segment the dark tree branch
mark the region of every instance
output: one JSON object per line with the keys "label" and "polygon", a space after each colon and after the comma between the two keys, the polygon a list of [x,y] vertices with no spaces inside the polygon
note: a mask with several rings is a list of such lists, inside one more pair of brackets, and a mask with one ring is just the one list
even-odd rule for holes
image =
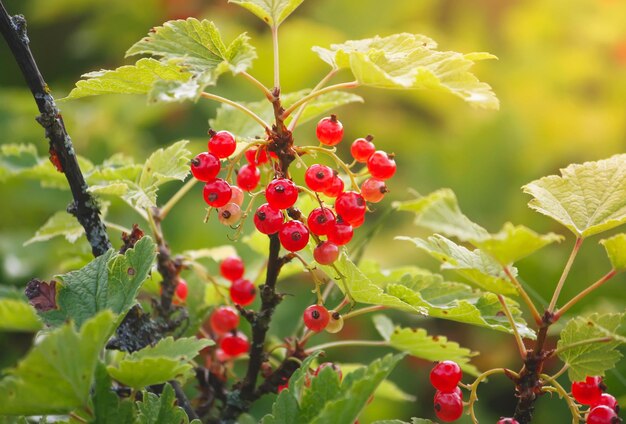
{"label": "dark tree branch", "polygon": [[49,139],[51,159],[58,169],[65,174],[74,199],[67,211],[73,214],[85,230],[86,236],[91,246],[94,256],[98,256],[106,252],[111,246],[104,224],[100,217],[100,211],[95,200],[87,190],[88,186],[80,169],[71,140],[65,128],[62,117],[36,64],[29,47],[29,40],[26,33],[26,21],[22,15],[10,16],[0,0],[0,32],[6,41],[32,93],[41,115],[36,119],[45,130],[45,136]]}

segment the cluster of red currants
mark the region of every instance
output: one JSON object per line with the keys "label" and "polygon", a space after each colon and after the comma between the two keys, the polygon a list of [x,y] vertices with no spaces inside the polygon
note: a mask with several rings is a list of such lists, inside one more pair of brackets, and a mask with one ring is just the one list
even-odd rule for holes
{"label": "cluster of red currants", "polygon": [[606,388],[600,376],[587,376],[585,381],[577,381],[573,382],[571,387],[572,395],[576,401],[583,405],[589,405],[590,409],[587,415],[586,424],[615,424],[623,422],[618,416],[619,408],[615,397],[605,392]]}
{"label": "cluster of red currants", "polygon": [[459,365],[455,361],[446,360],[436,364],[431,371],[430,376],[431,383],[437,391],[434,396],[434,409],[438,418],[445,422],[451,422],[457,420],[463,414],[463,403],[461,390],[458,385],[462,377],[462,371]]}

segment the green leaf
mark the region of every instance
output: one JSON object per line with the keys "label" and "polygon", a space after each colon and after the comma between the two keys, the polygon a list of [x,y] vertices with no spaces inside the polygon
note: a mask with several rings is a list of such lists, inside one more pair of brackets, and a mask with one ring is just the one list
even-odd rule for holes
{"label": "green leaf", "polygon": [[477,241],[473,241],[473,244],[492,257],[502,265],[508,265],[526,257],[545,246],[554,242],[559,242],[563,240],[562,236],[552,233],[541,235],[526,227],[521,225],[515,226],[509,222],[506,222],[500,232],[491,235],[485,239]]}
{"label": "green leaf", "polygon": [[247,9],[269,25],[271,27],[278,27],[301,3],[305,0],[230,0],[227,2],[236,4]]}
{"label": "green leaf", "polygon": [[612,266],[616,270],[622,270],[626,269],[626,234],[620,233],[608,239],[604,239],[599,242],[604,246]]}
{"label": "green leaf", "polygon": [[488,84],[479,81],[469,70],[477,60],[492,59],[496,57],[487,53],[477,53],[463,54],[456,52],[435,51],[437,44],[429,38],[418,34],[401,33],[390,36],[348,41],[342,44],[334,44],[328,49],[317,47],[312,48],[321,58],[335,69],[349,68],[352,72],[359,84],[381,88],[394,89],[432,89],[452,93],[468,102],[472,105],[488,109],[498,109],[499,101]]}
{"label": "green leaf", "polygon": [[[143,392],[143,402],[137,402],[138,414],[136,424],[189,424],[189,419],[186,413],[181,407],[177,406],[177,402],[174,390],[170,384],[165,384],[162,392],[160,396],[146,391]],[[193,420],[193,424],[200,424],[200,420]]]}
{"label": "green leaf", "polygon": [[0,146],[0,181],[3,182],[15,174],[19,174],[21,170],[32,167],[38,164],[41,160],[37,153],[36,145],[30,144],[4,144]]}
{"label": "green leaf", "polygon": [[[216,117],[208,121],[211,127],[226,130],[234,134],[239,138],[253,138],[257,136],[265,136],[263,130],[259,127],[258,123],[247,115],[229,105],[222,104],[217,111]],[[329,111],[334,110],[340,106],[351,103],[364,101],[360,96],[350,93],[337,91],[323,94],[308,102],[298,122],[300,124],[304,123]],[[271,122],[274,118],[274,112],[271,103],[266,100],[255,102],[240,102],[245,106],[267,122]],[[311,90],[307,89],[292,93],[281,94],[281,100],[284,105],[288,105],[293,103],[308,94]],[[291,121],[291,115],[286,121],[288,125]]]}
{"label": "green leaf", "polygon": [[5,298],[0,298],[0,331],[31,332],[35,332],[41,329],[42,325],[36,314],[34,309],[25,301],[21,300]]}
{"label": "green leaf", "polygon": [[380,314],[375,314],[372,318],[375,327],[378,332],[384,340],[389,341],[393,333],[394,333],[395,327],[391,319],[384,315]]}
{"label": "green leaf", "polygon": [[150,237],[145,236],[135,244],[134,248],[127,250],[124,255],[118,254],[111,250],[95,259],[80,270],[71,272],[58,277],[62,280],[57,286],[57,301],[58,309],[40,313],[43,319],[50,325],[56,326],[72,319],[79,326],[88,319],[103,310],[109,309],[122,317],[135,302],[135,298],[141,284],[147,277],[156,256],[156,246]]}
{"label": "green leaf", "polygon": [[296,423],[299,411],[299,408],[297,400],[291,392],[291,389],[287,388],[280,393],[277,398],[272,407],[272,415],[269,414],[263,417],[260,424],[289,424]]}
{"label": "green leaf", "polygon": [[502,265],[508,265],[531,254],[550,243],[557,241],[561,241],[562,237],[552,233],[540,235],[523,226],[515,226],[510,223],[506,223],[501,231],[495,234],[490,234],[483,228],[473,222],[461,212],[455,194],[449,189],[442,189],[417,199],[403,202],[397,202],[393,205],[399,210],[415,212],[415,225],[426,228],[447,237],[456,237],[459,241],[469,242],[491,256]]}
{"label": "green leaf", "polygon": [[[160,57],[162,62],[171,63],[176,63],[193,75],[192,80],[182,85],[175,81],[164,79],[156,85],[157,92],[168,93],[169,100],[181,100],[188,98],[196,99],[206,86],[215,84],[219,76],[225,72],[230,71],[234,74],[243,72],[249,68],[256,57],[255,49],[248,43],[249,37],[242,33],[226,47],[217,28],[214,23],[207,20],[198,21],[195,17],[184,20],[168,21],[161,26],[155,28],[144,38],[132,46],[126,53],[127,57],[139,54],[147,54]],[[160,97],[152,95],[156,100],[168,100]]]}
{"label": "green leaf", "polygon": [[94,374],[100,353],[114,328],[115,316],[111,311],[105,311],[85,322],[80,331],[76,332],[74,325],[69,323],[50,332],[18,363],[17,367],[6,371],[6,375],[0,382],[0,415],[33,415],[64,414],[87,404]]}
{"label": "green leaf", "polygon": [[[360,265],[364,273],[378,286],[382,288],[388,293],[424,311],[429,316],[485,327],[500,331],[512,332],[496,295],[491,293],[482,293],[462,283],[444,281],[443,277],[426,270],[414,267],[408,267],[381,271],[378,266],[370,262],[365,262]],[[504,298],[516,322],[518,330],[523,337],[534,338],[534,333],[523,320],[521,311],[516,302],[510,299]],[[394,327],[392,323],[381,318],[374,322],[382,337],[387,339],[393,331]]]}
{"label": "green leaf", "polygon": [[524,186],[522,191],[534,197],[528,204],[531,208],[555,220],[565,226],[578,237],[586,237],[612,229],[626,222],[626,154],[620,154],[607,159],[579,164],[572,164],[561,170],[561,176],[554,175],[541,178]]}
{"label": "green leaf", "polygon": [[[383,399],[400,402],[415,402],[416,397],[405,392],[390,380],[386,379],[378,386],[373,397],[376,399]],[[352,372],[363,366],[362,364],[348,363],[342,363],[339,364],[344,375]],[[384,315],[376,315],[380,317]]]}
{"label": "green leaf", "polygon": [[[582,381],[588,376],[603,376],[606,370],[612,369],[623,355],[615,348],[626,341],[626,326],[624,326],[625,314],[610,313],[606,314],[596,314],[585,317],[580,316],[570,320],[562,331],[557,346],[558,357],[569,366],[568,374],[571,381]],[[607,337],[610,341],[599,342],[595,339]],[[588,340],[592,343],[577,344]],[[565,348],[571,345],[575,345],[570,348]]]}
{"label": "green leaf", "polygon": [[300,410],[296,422],[305,423],[309,422],[317,416],[327,403],[337,398],[341,390],[339,376],[337,372],[330,367],[326,367],[321,370],[317,376],[310,377],[310,386],[303,393],[299,403]]}
{"label": "green leaf", "polygon": [[411,422],[410,423],[398,420],[381,420],[373,422],[373,424],[436,424],[436,423],[428,419],[416,418],[412,418]]}
{"label": "green leaf", "polygon": [[192,261],[196,261],[199,259],[211,259],[216,262],[220,262],[228,257],[237,255],[236,249],[231,245],[218,246],[218,247],[193,250],[187,250],[181,253],[181,256],[188,260]]}
{"label": "green leaf", "polygon": [[[84,229],[77,220],[76,217],[65,211],[59,211],[52,215],[41,228],[38,229],[33,237],[25,242],[24,241],[24,246],[37,242],[47,241],[55,237],[62,236],[70,243],[75,243],[78,239],[84,235]],[[108,208],[108,203],[103,203],[100,208],[101,216],[103,219],[106,217]]]}
{"label": "green leaf", "polygon": [[112,387],[111,380],[106,371],[106,367],[102,363],[98,363],[95,375],[95,382],[92,397],[94,416],[93,424],[112,424],[129,423],[133,422],[133,414],[134,410],[132,401],[128,400],[122,400],[113,392]]}
{"label": "green leaf", "polygon": [[188,362],[196,356],[200,350],[215,343],[207,339],[185,338],[175,339],[169,337],[159,341],[154,347],[148,347],[127,355],[115,365],[108,366],[107,370],[112,377],[118,381],[133,388],[140,388],[151,385],[158,384],[174,379],[186,380],[193,367]]}
{"label": "green leaf", "polygon": [[337,424],[353,424],[366,404],[368,400],[373,394],[381,382],[385,380],[398,363],[404,356],[404,354],[394,355],[389,354],[384,357],[373,361],[369,366],[361,368],[345,376],[341,388],[341,392],[335,400],[327,402],[316,417],[310,422],[314,424],[330,423]]}
{"label": "green leaf", "polygon": [[398,350],[406,352],[413,356],[430,361],[452,360],[458,363],[465,373],[475,376],[479,375],[478,369],[473,365],[469,363],[472,357],[478,354],[462,347],[457,343],[452,341],[448,341],[445,336],[429,336],[424,328],[406,328],[396,327],[389,340],[391,346]]}
{"label": "green leaf", "polygon": [[[419,238],[397,237],[395,239],[410,241],[442,263],[441,269],[453,270],[484,290],[501,294],[517,294],[517,290],[508,279],[501,265],[488,255],[478,249],[470,250],[440,235],[434,235],[425,240]],[[516,273],[516,269],[511,267],[511,272]]]}
{"label": "green leaf", "polygon": [[422,196],[416,199],[402,202],[395,202],[393,206],[400,211],[407,211],[415,213],[415,224],[448,237],[455,237],[461,241],[480,240],[488,237],[488,233],[484,228],[473,222],[466,216],[460,210],[456,196],[452,190],[448,189],[440,189],[426,196]]}
{"label": "green leaf", "polygon": [[151,192],[159,186],[169,181],[177,180],[183,181],[189,173],[189,165],[191,158],[191,153],[185,146],[190,142],[187,140],[181,140],[164,149],[159,149],[150,155],[146,161],[139,177],[138,183],[139,187],[147,193]]}
{"label": "green leaf", "polygon": [[191,74],[178,64],[171,62],[165,63],[149,58],[144,58],[137,61],[135,65],[126,65],[113,70],[104,70],[88,73],[81,76],[86,79],[78,81],[75,88],[62,100],[75,99],[90,96],[106,94],[149,94],[157,81],[173,81],[181,83],[190,80]]}

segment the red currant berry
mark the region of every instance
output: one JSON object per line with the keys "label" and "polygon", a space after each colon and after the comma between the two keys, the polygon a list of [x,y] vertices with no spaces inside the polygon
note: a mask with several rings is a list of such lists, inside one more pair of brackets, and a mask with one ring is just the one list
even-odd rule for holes
{"label": "red currant berry", "polygon": [[365,200],[372,203],[376,203],[380,202],[388,191],[387,187],[384,181],[373,178],[369,178],[362,183],[361,188],[361,194]]}
{"label": "red currant berry", "polygon": [[229,202],[234,203],[241,207],[242,204],[244,199],[244,193],[242,189],[235,185],[236,186],[231,186],[231,189],[232,193],[231,198]]}
{"label": "red currant berry", "polygon": [[282,384],[277,386],[277,393],[281,393],[281,392],[289,387],[288,382],[284,384]]}
{"label": "red currant berry", "polygon": [[318,375],[323,369],[327,368],[331,368],[338,376],[340,381],[342,380],[343,376],[341,369],[338,365],[331,362],[324,362],[317,367],[314,372],[314,376],[318,376]]}
{"label": "red currant berry", "polygon": [[238,311],[234,308],[230,306],[220,306],[213,311],[210,318],[210,324],[213,332],[217,334],[221,334],[229,332],[236,329],[239,324],[239,315]]}
{"label": "red currant berry", "polygon": [[232,196],[232,192],[231,187],[225,180],[218,178],[213,180],[206,183],[203,190],[203,194],[205,202],[210,206],[218,208],[225,205],[229,201]]}
{"label": "red currant berry", "polygon": [[219,158],[226,158],[230,156],[236,149],[236,142],[234,136],[230,132],[226,131],[222,131],[216,132],[210,129],[209,134],[211,137],[208,143],[208,150]]}
{"label": "red currant berry", "polygon": [[186,300],[188,293],[188,287],[187,283],[184,279],[180,278],[178,278],[178,280],[175,291],[175,294],[178,299],[183,302]]}
{"label": "red currant berry", "polygon": [[243,190],[248,192],[254,190],[258,186],[260,179],[261,175],[260,170],[255,166],[250,164],[246,164],[241,167],[237,173],[237,186]]}
{"label": "red currant berry", "polygon": [[496,424],[519,424],[519,423],[515,418],[501,417],[500,420],[498,420]]}
{"label": "red currant berry", "polygon": [[367,162],[367,167],[372,177],[382,180],[386,180],[390,178],[395,174],[396,170],[396,164],[394,160],[392,155],[388,155],[386,152],[378,150],[371,155]]}
{"label": "red currant berry", "polygon": [[259,166],[268,162],[268,158],[266,149],[262,148],[256,149],[252,148],[245,152],[245,156],[248,162],[253,165]]}
{"label": "red currant berry", "polygon": [[616,424],[622,422],[615,411],[611,408],[605,405],[601,405],[595,407],[591,409],[587,417],[586,422],[588,424]]}
{"label": "red currant berry", "polygon": [[317,137],[320,142],[325,145],[332,146],[336,145],[342,140],[343,134],[343,127],[340,121],[338,121],[336,115],[332,115],[329,117],[327,117],[320,120],[317,125],[316,132]]}
{"label": "red currant berry", "polygon": [[224,336],[220,339],[219,345],[225,354],[231,357],[235,357],[248,352],[250,346],[247,337],[241,332],[237,331],[236,334],[228,334]]}
{"label": "red currant berry", "polygon": [[283,224],[278,234],[282,246],[287,250],[294,252],[301,250],[306,246],[309,240],[309,231],[303,223],[297,220],[292,220]]}
{"label": "red currant berry", "polygon": [[335,175],[332,180],[329,186],[323,192],[326,196],[334,198],[338,196],[343,192],[344,188],[344,183],[342,179],[337,175]]}
{"label": "red currant berry", "polygon": [[361,216],[361,217],[350,222],[350,224],[353,228],[358,228],[364,224],[365,219],[365,215]]}
{"label": "red currant berry", "polygon": [[369,158],[375,151],[375,146],[372,142],[373,136],[369,135],[364,138],[359,138],[354,141],[351,146],[351,153],[353,157],[357,162],[366,163]]}
{"label": "red currant berry", "polygon": [[334,334],[339,332],[343,329],[344,322],[343,318],[339,312],[335,311],[329,311],[330,319],[328,324],[325,329],[328,333]]}
{"label": "red currant berry", "polygon": [[363,197],[359,194],[353,191],[341,193],[337,198],[334,205],[336,213],[342,217],[346,221],[350,223],[353,221],[357,221],[362,217],[363,217],[366,211],[366,203]]}
{"label": "red currant berry", "polygon": [[307,219],[307,223],[310,230],[313,234],[320,235],[327,235],[334,225],[336,220],[334,214],[331,209],[323,207],[319,207],[312,210]]}
{"label": "red currant berry", "polygon": [[218,208],[218,219],[222,225],[233,225],[237,223],[241,219],[242,213],[240,206],[234,203],[227,203],[225,206]]}
{"label": "red currant berry", "polygon": [[462,397],[455,393],[445,393],[437,391],[434,397],[434,409],[436,414],[439,419],[445,422],[451,422],[457,420],[462,414],[463,410]]}
{"label": "red currant berry", "polygon": [[330,319],[330,315],[327,309],[323,305],[319,305],[315,304],[317,305],[312,305],[306,308],[303,314],[303,320],[306,327],[310,330],[314,332],[319,332],[323,330],[327,325]]}
{"label": "red currant berry", "polygon": [[571,389],[573,397],[580,403],[586,405],[591,405],[597,403],[599,400],[603,391],[604,386],[602,382],[602,378],[598,376],[587,376],[585,381],[573,382]]}
{"label": "red currant berry", "polygon": [[238,279],[243,277],[244,272],[245,268],[243,261],[240,257],[236,256],[232,256],[224,259],[220,264],[220,272],[223,277],[231,281],[234,281]]}
{"label": "red currant berry", "polygon": [[270,205],[276,209],[286,209],[294,205],[298,197],[298,188],[294,182],[285,178],[279,178],[270,182],[267,187],[265,193],[267,201]]}
{"label": "red currant berry", "polygon": [[204,152],[197,155],[191,162],[191,171],[193,176],[200,181],[207,182],[216,178],[221,168],[220,159],[211,153]]}
{"label": "red currant berry", "polygon": [[282,212],[266,203],[260,206],[255,213],[254,218],[254,223],[258,231],[264,234],[268,235],[277,233],[280,229],[284,220],[284,216]]}
{"label": "red currant berry", "polygon": [[462,377],[462,372],[460,366],[454,361],[447,360],[438,363],[431,371],[430,376],[431,384],[438,390],[445,393],[451,392],[456,388]]}
{"label": "red currant berry", "polygon": [[312,190],[316,192],[323,192],[329,188],[333,181],[334,175],[334,171],[329,167],[325,165],[318,164],[314,164],[307,169],[305,173],[305,182],[308,187]]}
{"label": "red currant berry", "polygon": [[606,393],[602,393],[601,397],[600,398],[596,403],[591,406],[593,407],[603,405],[607,406],[611,408],[617,412],[619,412],[619,406],[615,397],[610,394]]}
{"label": "red currant berry", "polygon": [[329,265],[335,262],[338,258],[340,253],[339,248],[336,244],[328,241],[325,241],[316,246],[313,253],[314,258],[316,262],[322,265]]}
{"label": "red currant berry", "polygon": [[349,224],[338,218],[337,220],[328,233],[328,241],[340,246],[347,244],[352,239],[353,235],[353,227]]}
{"label": "red currant berry", "polygon": [[252,282],[244,278],[240,278],[240,279],[233,281],[230,288],[230,296],[232,301],[236,304],[242,306],[246,306],[250,304],[254,301],[256,293],[256,288]]}

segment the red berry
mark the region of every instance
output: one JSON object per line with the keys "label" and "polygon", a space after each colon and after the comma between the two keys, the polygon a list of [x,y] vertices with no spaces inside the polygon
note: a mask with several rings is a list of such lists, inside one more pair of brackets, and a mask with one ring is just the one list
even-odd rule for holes
{"label": "red berry", "polygon": [[256,149],[252,148],[245,152],[245,156],[247,160],[250,164],[258,166],[264,164],[268,162],[268,158],[266,149],[262,148]]}
{"label": "red berry", "polygon": [[242,190],[242,189],[235,185],[236,186],[231,186],[231,189],[232,193],[231,198],[229,202],[234,203],[241,207],[242,204],[244,199],[244,194]]}
{"label": "red berry", "polygon": [[353,191],[341,193],[337,198],[334,205],[336,213],[342,217],[346,221],[350,223],[353,221],[358,221],[366,212],[366,203],[363,197],[359,194]]}
{"label": "red berry", "polygon": [[451,392],[456,388],[462,377],[462,372],[460,366],[454,361],[447,360],[438,363],[431,371],[430,376],[431,384],[438,390],[445,393]]}
{"label": "red berry", "polygon": [[244,264],[241,258],[237,256],[231,256],[223,260],[220,264],[220,272],[223,277],[231,281],[234,281],[242,277],[245,269]]}
{"label": "red berry", "polygon": [[591,406],[593,407],[601,405],[603,405],[607,406],[611,408],[617,412],[619,412],[619,406],[615,397],[607,393],[602,393],[599,400]]}
{"label": "red berry", "polygon": [[341,381],[343,376],[342,372],[339,366],[338,365],[331,362],[324,362],[318,366],[314,372],[314,376],[318,376],[318,374],[325,368],[331,367],[338,375],[339,376],[339,380]]}
{"label": "red berry", "polygon": [[378,150],[371,155],[367,162],[367,167],[372,177],[382,180],[386,180],[390,178],[395,174],[396,170],[396,165],[395,161],[392,156],[388,155],[386,152]]}
{"label": "red berry", "polygon": [[515,418],[501,417],[500,420],[498,420],[496,424],[519,424],[519,423]]}
{"label": "red berry", "polygon": [[319,305],[315,304],[317,305],[312,305],[306,308],[303,314],[303,320],[306,327],[312,331],[317,332],[324,330],[328,323],[330,319],[330,315],[327,309],[323,305]]}
{"label": "red berry", "polygon": [[292,220],[283,224],[278,234],[282,246],[287,250],[294,252],[301,250],[306,246],[309,240],[309,231],[303,223],[297,220]]}
{"label": "red berry", "polygon": [[281,392],[289,387],[288,382],[284,384],[282,384],[277,386],[277,393],[281,393]]}
{"label": "red berry", "polygon": [[236,334],[228,334],[222,337],[219,343],[220,347],[225,354],[232,357],[240,355],[248,352],[250,346],[247,337],[241,332],[237,331]]}
{"label": "red berry", "polygon": [[210,318],[210,324],[212,329],[214,333],[221,334],[226,333],[236,329],[239,324],[239,315],[238,311],[234,308],[230,306],[220,306],[213,311]]}
{"label": "red berry", "polygon": [[353,235],[353,227],[349,224],[338,218],[337,220],[328,233],[328,240],[340,246],[347,244],[352,239]]}
{"label": "red berry", "polygon": [[309,228],[311,232],[317,235],[327,235],[330,230],[331,230],[335,223],[335,216],[331,209],[322,207],[320,207],[312,210],[308,217],[307,222]]}
{"label": "red berry", "polygon": [[333,181],[334,176],[334,171],[329,167],[325,165],[318,164],[314,164],[307,169],[305,173],[305,182],[308,187],[312,190],[316,192],[323,192],[329,188]]}
{"label": "red berry", "polygon": [[343,192],[344,188],[344,183],[342,179],[337,175],[335,175],[327,189],[323,191],[324,194],[329,197],[333,197],[333,198],[338,196]]}
{"label": "red berry", "polygon": [[224,225],[233,225],[237,223],[241,219],[242,213],[240,206],[234,203],[228,203],[218,209],[218,220]]}
{"label": "red berry", "polygon": [[341,142],[343,135],[343,127],[340,121],[338,121],[336,115],[332,115],[329,117],[323,118],[318,122],[316,130],[316,134],[319,141],[324,145],[333,146]]}
{"label": "red berry", "polygon": [[256,294],[256,288],[252,282],[244,278],[240,278],[240,279],[233,281],[230,288],[230,296],[232,301],[236,304],[242,306],[247,306],[253,302]]}
{"label": "red berry", "polygon": [[387,187],[384,181],[373,178],[369,178],[362,183],[361,188],[361,194],[365,200],[372,203],[376,203],[380,202],[388,191]]}
{"label": "red berry", "polygon": [[340,252],[339,248],[336,244],[326,241],[319,244],[314,250],[313,254],[315,261],[322,265],[329,265],[333,263],[338,259]]}
{"label": "red berry", "polygon": [[237,173],[237,186],[241,188],[244,191],[250,191],[254,190],[258,186],[260,179],[261,175],[260,170],[255,166],[250,164],[246,164],[241,167]]}
{"label": "red berry", "polygon": [[186,299],[188,294],[188,287],[187,283],[184,279],[180,278],[178,278],[176,287],[175,292],[176,297],[182,301],[183,303]]}
{"label": "red berry", "polygon": [[595,407],[591,409],[587,417],[586,422],[588,424],[616,424],[622,422],[619,418],[616,412],[611,408],[605,405],[601,405]]}
{"label": "red berry", "polygon": [[236,149],[236,142],[234,137],[231,133],[227,131],[223,131],[215,132],[211,129],[209,133],[211,137],[208,143],[208,150],[219,158],[226,158],[232,154]]}
{"label": "red berry", "polygon": [[206,182],[210,181],[216,178],[221,168],[220,159],[211,153],[204,152],[197,155],[191,162],[191,172],[196,179]]}
{"label": "red berry", "polygon": [[591,405],[597,403],[600,399],[604,386],[602,382],[602,378],[598,376],[587,376],[585,381],[573,382],[571,389],[573,397],[580,403],[586,405]]}
{"label": "red berry", "polygon": [[203,194],[205,202],[210,206],[215,207],[220,207],[225,205],[229,201],[232,196],[232,192],[231,187],[225,180],[218,178],[213,180],[206,183],[204,187]]}
{"label": "red berry", "polygon": [[284,178],[279,178],[270,182],[267,186],[265,193],[267,201],[271,206],[277,209],[286,209],[294,205],[298,197],[298,190],[296,184],[291,180]]}
{"label": "red berry", "polygon": [[359,138],[354,141],[351,146],[351,153],[354,159],[358,162],[365,163],[369,158],[375,151],[375,146],[372,142],[373,138],[370,134],[365,138]]}
{"label": "red berry", "polygon": [[444,422],[451,422],[457,420],[462,414],[463,410],[462,397],[455,393],[445,393],[437,391],[434,397],[434,407],[437,417]]}
{"label": "red berry", "polygon": [[279,231],[284,221],[284,216],[282,212],[266,203],[264,203],[256,210],[254,217],[254,223],[258,231],[267,235],[273,234]]}
{"label": "red berry", "polygon": [[363,225],[363,224],[365,220],[365,215],[361,216],[361,217],[350,222],[350,224],[353,228],[358,228]]}

